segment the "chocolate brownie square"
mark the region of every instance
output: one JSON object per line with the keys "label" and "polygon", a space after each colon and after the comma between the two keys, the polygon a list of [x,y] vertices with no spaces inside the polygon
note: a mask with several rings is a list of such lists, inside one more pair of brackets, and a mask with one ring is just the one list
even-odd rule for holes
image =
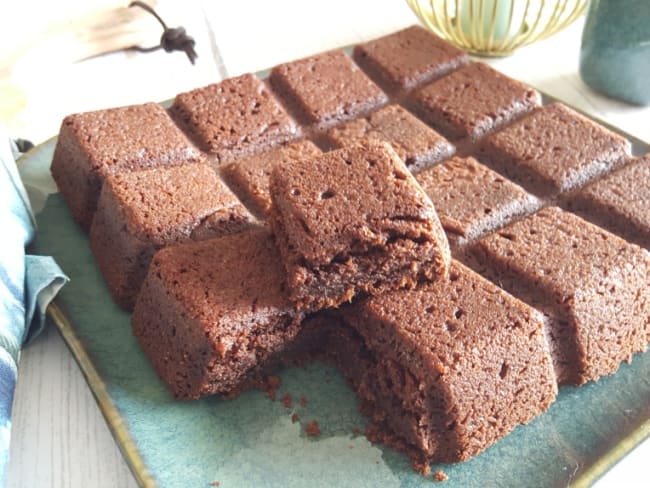
{"label": "chocolate brownie square", "polygon": [[472,63],[416,91],[409,102],[417,114],[441,134],[454,142],[474,142],[489,132],[496,130],[538,106],[541,99],[537,91],[504,75],[484,63]]}
{"label": "chocolate brownie square", "polygon": [[254,219],[207,164],[195,164],[168,168],[158,168],[108,176],[104,184],[90,232],[90,246],[114,300],[127,310],[132,308],[154,253],[162,247],[191,240],[200,240],[240,231],[250,226]]}
{"label": "chocolate brownie square", "polygon": [[216,156],[218,162],[227,161],[239,156],[297,137],[299,131],[295,123],[269,91],[264,83],[252,74],[243,75],[177,95],[170,110],[171,114],[196,140],[202,149]]}
{"label": "chocolate brownie square", "polygon": [[333,125],[338,122],[348,120],[368,112],[387,102],[387,97],[353,62],[343,51],[331,51],[277,66],[272,69],[269,79],[271,86],[285,101],[303,123],[321,128]]}
{"label": "chocolate brownie square", "polygon": [[[448,277],[433,283],[422,284],[414,290],[393,292],[363,300],[344,309],[343,316],[346,323],[357,332],[361,343],[352,360],[341,363],[362,402],[362,410],[372,418],[367,433],[371,440],[389,444],[407,452],[416,466],[433,462],[453,462],[464,461],[484,450],[519,425],[528,422],[546,410],[556,397],[557,387],[552,361],[545,338],[541,314],[457,262],[452,260]],[[351,335],[346,333],[339,338],[350,342]],[[350,346],[340,346],[342,350],[351,350]]]}
{"label": "chocolate brownie square", "polygon": [[60,130],[52,162],[51,173],[75,220],[85,231],[89,230],[104,179],[109,175],[152,167],[176,165],[202,161],[200,153],[174,124],[162,107],[153,103],[122,107],[70,115],[63,120]]}
{"label": "chocolate brownie square", "polygon": [[543,107],[507,128],[488,137],[482,143],[478,153],[480,159],[502,174],[516,181],[530,191],[540,196],[553,196],[580,186],[610,170],[628,155],[630,146],[629,142],[622,137],[608,130],[559,103]]}
{"label": "chocolate brownie square", "polygon": [[572,214],[551,206],[483,238],[471,246],[468,251],[469,262],[480,272],[526,302],[544,312],[547,322],[547,331],[559,383],[578,385],[615,372],[623,360],[629,361],[633,353],[645,350],[650,339],[650,288],[647,283],[650,270],[650,253]]}
{"label": "chocolate brownie square", "polygon": [[277,164],[285,166],[292,164],[295,160],[309,160],[323,153],[311,141],[303,140],[282,145],[272,149],[239,159],[223,168],[222,173],[228,183],[257,217],[264,218],[268,216],[272,204],[269,189],[269,181],[272,168]]}
{"label": "chocolate brownie square", "polygon": [[361,293],[380,294],[395,288],[413,288],[420,280],[436,280],[446,275],[450,256],[448,244],[433,205],[394,150],[386,143],[370,141],[358,145],[333,151],[311,161],[298,161],[287,167],[275,166],[271,176],[271,193],[274,205],[270,219],[287,273],[290,298],[300,309],[312,310],[328,307],[335,307]]}
{"label": "chocolate brownie square", "polygon": [[568,208],[591,221],[650,250],[650,153],[617,171],[588,186],[570,198],[568,204]]}
{"label": "chocolate brownie square", "polygon": [[441,164],[431,167],[416,175],[417,180],[435,205],[440,220],[452,248],[457,248],[485,233],[506,225],[512,219],[535,211],[542,205],[539,200],[502,176],[486,167],[471,157],[463,158],[455,157]]}
{"label": "chocolate brownie square", "polygon": [[411,171],[417,171],[429,164],[433,164],[449,157],[455,150],[453,145],[399,105],[389,105],[362,118],[350,121],[333,128],[327,132],[326,137],[329,143],[337,147],[341,147],[355,143],[363,139],[368,139],[388,142]]}
{"label": "chocolate brownie square", "polygon": [[468,62],[469,58],[467,54],[438,37],[432,34],[422,27],[415,25],[386,36],[355,46],[353,54],[354,60],[378,83],[387,90],[391,92],[404,92],[412,89],[419,85],[440,77]]}
{"label": "chocolate brownie square", "polygon": [[158,374],[176,398],[193,399],[212,394],[234,395],[245,386],[282,352],[298,333],[302,316],[296,312],[287,298],[284,286],[284,271],[271,235],[266,229],[255,229],[237,234],[164,248],[154,256],[132,316],[133,332]]}

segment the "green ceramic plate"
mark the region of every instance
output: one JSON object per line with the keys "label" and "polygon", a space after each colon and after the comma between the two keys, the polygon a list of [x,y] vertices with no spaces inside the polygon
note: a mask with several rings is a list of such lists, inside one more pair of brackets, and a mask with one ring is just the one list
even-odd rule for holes
{"label": "green ceramic plate", "polygon": [[[54,144],[53,139],[22,158],[21,171],[38,211],[37,253],[53,255],[71,279],[49,311],[83,371],[109,425],[139,483],[144,486],[175,487],[209,487],[216,480],[224,487],[429,487],[433,479],[413,473],[406,458],[392,449],[372,444],[359,434],[366,421],[359,413],[355,396],[337,371],[319,363],[281,371],[282,383],[278,398],[289,392],[294,400],[289,408],[255,390],[229,401],[215,397],[193,402],[174,401],[156,375],[131,334],[129,315],[114,305],[95,265],[84,234],[74,225],[63,201],[48,175]],[[433,470],[442,469],[449,477],[446,487],[522,486],[588,486],[650,432],[650,353],[635,355],[631,364],[623,364],[617,374],[579,388],[564,388],[548,412],[514,432],[466,464],[433,466]],[[316,418],[323,434],[316,438],[305,436],[304,425]],[[292,424],[291,414],[298,413],[300,421]],[[302,395],[308,400],[305,406],[298,401]]]}

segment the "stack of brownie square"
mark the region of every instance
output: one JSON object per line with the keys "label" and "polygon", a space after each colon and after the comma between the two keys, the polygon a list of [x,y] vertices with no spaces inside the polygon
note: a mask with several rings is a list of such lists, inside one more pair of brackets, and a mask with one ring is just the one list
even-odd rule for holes
{"label": "stack of brownie square", "polygon": [[406,452],[420,470],[430,463],[468,460],[514,429],[548,409],[561,385],[579,385],[611,373],[650,343],[649,158],[632,158],[628,141],[559,104],[544,105],[537,91],[501,74],[416,26],[354,47],[351,57],[343,51],[331,51],[274,67],[266,80],[247,74],[178,95],[168,111],[152,103],[69,116],[63,122],[51,170],[76,222],[90,234],[90,244],[114,300],[132,313],[133,331],[156,371],[176,398],[190,399],[212,394],[231,396],[252,385],[279,363],[316,356],[336,365],[349,380],[370,420],[367,437]]}

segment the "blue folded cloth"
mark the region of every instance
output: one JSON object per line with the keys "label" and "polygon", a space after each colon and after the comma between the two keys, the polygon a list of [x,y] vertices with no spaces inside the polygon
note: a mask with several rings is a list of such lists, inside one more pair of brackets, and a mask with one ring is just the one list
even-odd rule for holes
{"label": "blue folded cloth", "polygon": [[17,150],[0,125],[0,228],[3,236],[0,240],[0,443],[0,487],[5,484],[6,467],[8,462],[12,404],[16,382],[16,375],[21,346],[41,331],[45,324],[45,312],[48,305],[68,279],[51,256],[27,256],[24,249],[34,237],[35,223],[27,195],[19,176],[15,162]]}

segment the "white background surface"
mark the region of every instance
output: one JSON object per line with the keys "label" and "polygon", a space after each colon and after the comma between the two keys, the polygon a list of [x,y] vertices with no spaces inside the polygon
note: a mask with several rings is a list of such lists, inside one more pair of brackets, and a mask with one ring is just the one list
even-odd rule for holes
{"label": "white background surface", "polygon": [[[372,38],[414,23],[416,18],[401,0],[303,2],[287,0],[240,2],[183,1],[160,0],[158,10],[170,26],[183,25],[197,41],[198,63],[193,68],[182,53],[116,53],[73,64],[62,62],[54,56],[35,66],[24,67],[10,79],[13,94],[17,89],[26,103],[18,110],[0,115],[14,137],[30,138],[37,143],[57,134],[61,118],[69,113],[126,104],[169,99],[177,93],[249,71],[261,70],[280,62]],[[49,330],[23,352],[15,403],[8,487],[136,487],[135,483],[111,435],[77,366],[56,330]],[[597,95],[583,84],[577,73],[581,26],[581,20],[555,37],[519,51],[512,57],[489,61],[504,72],[650,142],[650,108],[631,107]],[[650,442],[646,441],[597,483],[598,488],[648,486],[650,477]],[[4,2],[0,9],[0,19],[7,19],[11,13]],[[20,22],[3,26],[10,29],[20,29]],[[149,44],[156,44],[159,33],[155,33]]]}

